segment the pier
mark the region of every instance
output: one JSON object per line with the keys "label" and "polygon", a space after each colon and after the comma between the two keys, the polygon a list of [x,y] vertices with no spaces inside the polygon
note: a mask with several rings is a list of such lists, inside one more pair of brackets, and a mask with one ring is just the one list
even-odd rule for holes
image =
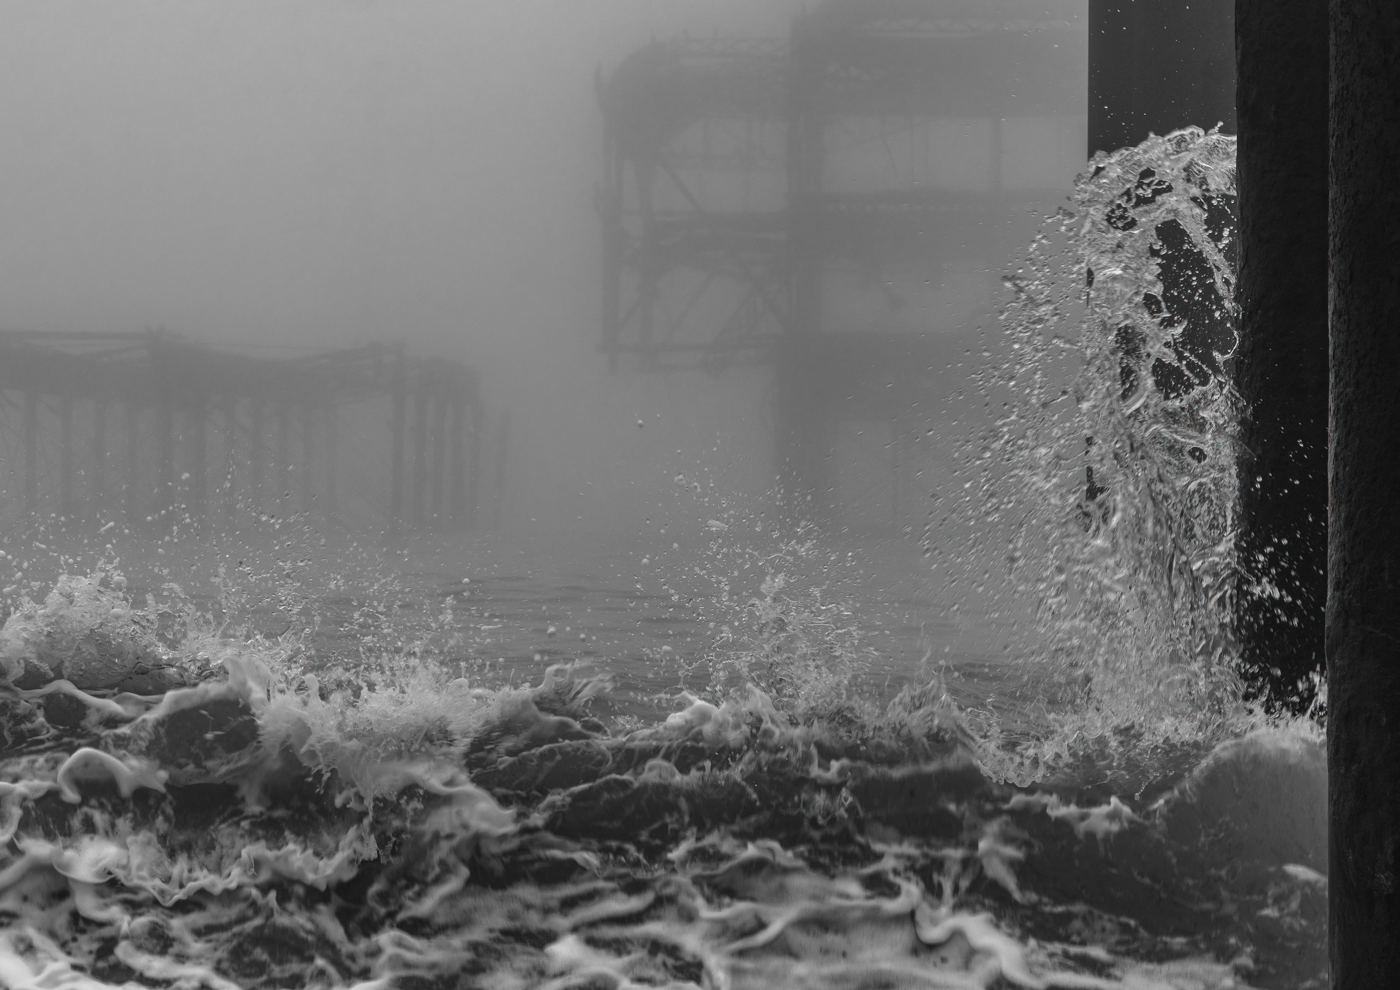
{"label": "pier", "polygon": [[254,356],[195,343],[167,333],[10,332],[0,332],[0,519],[40,515],[63,523],[236,529],[261,519],[300,516],[318,524],[385,531],[470,529],[478,523],[486,423],[476,372],[456,362],[410,354],[404,345],[376,344],[283,357]]}
{"label": "pier", "polygon": [[[795,18],[788,38],[679,38],[657,41],[635,53],[597,83],[604,128],[605,166],[597,197],[603,236],[602,349],[612,368],[720,373],[736,365],[762,363],[774,368],[774,456],[784,487],[822,515],[851,512],[853,494],[876,473],[889,497],[880,523],[898,528],[904,520],[920,415],[948,390],[948,338],[970,339],[994,311],[1002,277],[1083,164],[1085,24],[1079,4],[961,3],[956,0],[831,0]],[[851,446],[854,436],[882,450],[883,468]]]}

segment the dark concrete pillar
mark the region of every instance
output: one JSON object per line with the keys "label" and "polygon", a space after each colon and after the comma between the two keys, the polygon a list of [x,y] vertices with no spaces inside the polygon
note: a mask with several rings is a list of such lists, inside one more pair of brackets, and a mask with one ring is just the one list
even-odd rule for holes
{"label": "dark concrete pillar", "polygon": [[1235,133],[1233,20],[1235,0],[1089,0],[1089,69],[1088,154],[1140,144],[1150,133],[1162,134],[1191,125],[1208,129],[1221,122],[1225,133]]}
{"label": "dark concrete pillar", "polygon": [[1234,378],[1245,403],[1240,468],[1240,576],[1236,622],[1245,674],[1269,707],[1305,711],[1316,694],[1304,679],[1323,669],[1327,494],[1327,0],[1236,0],[1239,222],[1239,261],[1236,297],[1240,307],[1240,341]]}
{"label": "dark concrete pillar", "polygon": [[1326,630],[1330,824],[1329,882],[1331,986],[1336,990],[1400,986],[1400,708],[1400,426],[1400,186],[1400,6],[1393,0],[1331,0],[1330,191],[1330,445],[1328,590]]}

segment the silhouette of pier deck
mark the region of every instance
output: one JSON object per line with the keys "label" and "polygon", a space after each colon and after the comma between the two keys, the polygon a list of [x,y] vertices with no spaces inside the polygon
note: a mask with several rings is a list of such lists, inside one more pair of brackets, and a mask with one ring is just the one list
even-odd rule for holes
{"label": "silhouette of pier deck", "polygon": [[457,362],[409,354],[403,345],[376,344],[283,357],[263,357],[209,347],[164,333],[0,332],[0,516],[35,514],[64,521],[236,528],[255,519],[300,515],[315,521],[396,529],[466,529],[475,525],[480,491],[483,409],[476,372]]}

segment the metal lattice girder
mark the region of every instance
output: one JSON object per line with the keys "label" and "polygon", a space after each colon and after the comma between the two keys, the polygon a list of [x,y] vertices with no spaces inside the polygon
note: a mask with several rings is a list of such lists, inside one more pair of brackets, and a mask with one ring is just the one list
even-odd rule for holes
{"label": "metal lattice girder", "polygon": [[[832,138],[845,120],[897,121],[903,130],[952,118],[1083,117],[1083,12],[1073,0],[833,0],[795,19],[790,40],[682,39],[654,43],[627,59],[601,88],[608,165],[598,201],[604,225],[603,351],[641,354],[643,366],[660,367],[659,355],[698,354],[702,366],[714,371],[741,353],[765,352],[774,334],[822,332],[824,297],[828,274],[848,268],[873,285],[907,268],[936,273],[975,255],[988,263],[1003,250],[999,238],[1015,217],[1059,197],[1054,189],[1002,189],[998,163],[982,191],[959,191],[916,180],[902,188],[839,194],[827,188],[834,164]],[[686,334],[677,329],[697,311],[690,300],[718,279],[737,301],[700,307]],[[1000,163],[1000,124],[992,124],[990,158]],[[752,185],[761,191],[754,207],[733,191]]]}

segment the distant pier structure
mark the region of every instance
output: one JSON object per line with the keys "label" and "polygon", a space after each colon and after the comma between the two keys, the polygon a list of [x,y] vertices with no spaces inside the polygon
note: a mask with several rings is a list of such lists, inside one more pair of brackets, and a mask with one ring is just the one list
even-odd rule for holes
{"label": "distant pier structure", "polygon": [[38,516],[67,523],[233,529],[264,519],[293,517],[355,530],[387,531],[469,529],[479,522],[485,415],[475,371],[454,361],[411,355],[403,345],[376,344],[283,357],[261,357],[217,349],[163,333],[0,332],[0,519]]}
{"label": "distant pier structure", "polygon": [[917,480],[922,418],[961,375],[947,369],[994,311],[1002,278],[1084,165],[1087,26],[1082,0],[831,0],[794,18],[788,38],[685,37],[654,41],[598,80],[606,164],[597,195],[603,233],[602,348],[613,368],[722,370],[760,362],[773,367],[775,458],[784,487],[829,514],[863,512],[869,522],[900,525]]}

